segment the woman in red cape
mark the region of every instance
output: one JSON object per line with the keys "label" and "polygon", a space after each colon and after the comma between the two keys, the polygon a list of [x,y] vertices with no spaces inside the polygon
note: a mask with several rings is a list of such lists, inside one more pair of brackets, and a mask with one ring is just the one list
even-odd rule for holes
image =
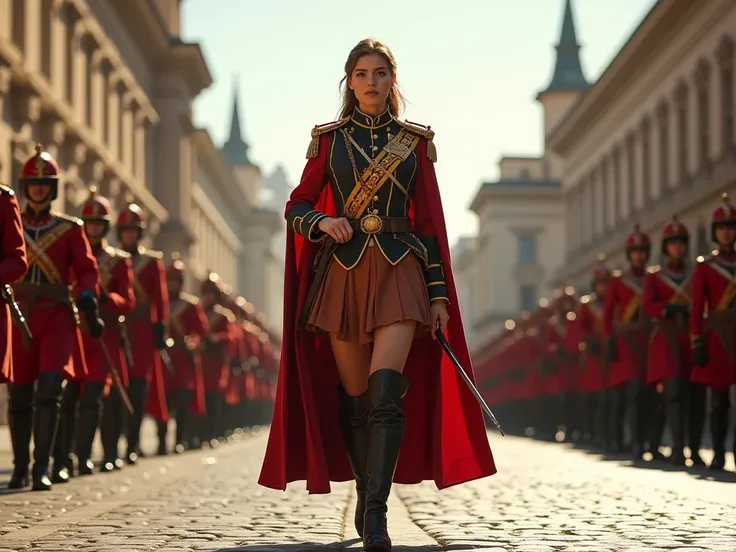
{"label": "woman in red cape", "polygon": [[[367,550],[389,550],[391,545],[386,528],[386,503],[392,482],[408,484],[433,479],[439,489],[495,474],[496,470],[479,405],[429,330],[439,325],[461,363],[473,378],[453,277],[444,217],[434,166],[433,133],[428,128],[396,120],[400,95],[395,87],[395,62],[387,47],[371,38],[360,42],[348,57],[343,119],[314,129],[306,168],[287,205],[283,343],[273,419],[259,484],[284,491],[287,483],[305,479],[308,493],[330,493],[330,482],[355,479],[358,498],[355,524]],[[354,194],[361,186],[369,187],[368,208],[356,213]],[[326,277],[318,278],[314,268],[320,252],[332,256]],[[364,374],[357,376],[364,346],[370,351]],[[339,245],[325,253],[320,249],[328,236]],[[315,298],[310,289],[315,279],[322,282]],[[306,302],[310,304],[305,324],[300,318]],[[347,351],[354,351],[354,371]],[[368,97],[384,104],[371,107]],[[405,150],[391,144],[404,140]],[[392,151],[399,156],[392,166]],[[382,162],[391,168],[380,170]]]}

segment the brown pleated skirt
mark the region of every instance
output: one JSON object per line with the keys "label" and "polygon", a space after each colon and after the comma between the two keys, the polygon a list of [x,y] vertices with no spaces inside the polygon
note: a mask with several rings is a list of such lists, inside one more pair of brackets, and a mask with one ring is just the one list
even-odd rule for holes
{"label": "brown pleated skirt", "polygon": [[406,320],[413,320],[418,323],[417,335],[425,334],[431,329],[430,304],[420,259],[410,252],[394,266],[390,263],[373,240],[370,240],[358,264],[348,271],[333,258],[331,262],[323,285],[315,299],[308,318],[307,328],[316,331],[320,330],[336,335],[339,340],[363,344],[373,342],[373,329]]}

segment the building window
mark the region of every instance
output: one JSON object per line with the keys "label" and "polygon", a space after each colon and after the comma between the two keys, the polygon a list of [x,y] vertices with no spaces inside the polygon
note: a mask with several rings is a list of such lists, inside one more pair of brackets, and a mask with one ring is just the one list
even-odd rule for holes
{"label": "building window", "polygon": [[677,103],[677,120],[678,144],[679,178],[683,181],[687,180],[689,175],[688,164],[689,149],[688,146],[689,137],[688,128],[688,88],[683,82],[679,87],[676,93]]}
{"label": "building window", "polygon": [[658,131],[660,170],[660,194],[664,195],[669,185],[669,134],[670,130],[669,117],[669,109],[667,104],[663,102],[658,111]]}
{"label": "building window", "polygon": [[518,247],[518,263],[530,265],[535,264],[537,259],[536,236],[532,235],[523,235],[518,237],[517,243]]}
{"label": "building window", "polygon": [[642,123],[641,128],[642,152],[642,188],[644,203],[655,199],[654,187],[651,176],[651,145],[650,140],[651,136],[650,129],[650,122],[648,118],[645,118]]}
{"label": "building window", "polygon": [[699,161],[700,167],[706,166],[710,161],[710,67],[706,61],[701,61],[696,72],[696,82],[698,86],[697,96],[698,110],[698,115]]}
{"label": "building window", "polygon": [[633,134],[630,134],[627,139],[627,175],[628,183],[627,181],[629,208],[629,214],[632,215],[637,211],[636,184],[636,171],[635,140]]}
{"label": "building window", "polygon": [[538,293],[536,285],[530,284],[532,285],[521,285],[519,289],[519,304],[522,311],[534,312],[536,310],[538,303]]}
{"label": "building window", "polygon": [[720,68],[722,107],[722,115],[721,120],[723,125],[722,129],[723,147],[724,153],[729,150],[733,149],[736,141],[734,138],[734,104],[736,100],[734,93],[734,52],[736,48],[732,40],[726,37],[721,43],[718,50],[718,55],[720,62]]}

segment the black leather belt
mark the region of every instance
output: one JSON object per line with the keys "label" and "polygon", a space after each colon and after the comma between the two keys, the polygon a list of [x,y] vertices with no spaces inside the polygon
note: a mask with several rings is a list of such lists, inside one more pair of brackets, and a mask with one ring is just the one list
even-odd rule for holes
{"label": "black leather belt", "polygon": [[391,233],[409,233],[414,231],[410,217],[388,217],[372,214],[368,214],[359,219],[352,219],[348,221],[355,230],[368,234]]}

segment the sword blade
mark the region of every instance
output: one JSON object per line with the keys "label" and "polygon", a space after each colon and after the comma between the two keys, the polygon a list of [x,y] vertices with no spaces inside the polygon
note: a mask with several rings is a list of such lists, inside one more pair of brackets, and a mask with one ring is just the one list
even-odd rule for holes
{"label": "sword blade", "polygon": [[18,303],[14,300],[12,287],[8,284],[4,284],[3,297],[11,309],[11,314],[16,321],[20,324],[23,332],[29,341],[33,338],[32,334],[25,317]]}
{"label": "sword blade", "polygon": [[109,371],[112,377],[113,383],[120,395],[122,400],[130,414],[134,414],[134,408],[130,399],[124,387],[119,374],[113,363],[110,353],[105,343],[104,343],[101,338],[97,340]]}
{"label": "sword blade", "polygon": [[505,435],[498,421],[488,405],[462,366],[452,350],[449,344],[440,330],[436,329],[435,334],[443,349],[452,362],[458,372],[478,402],[485,413],[493,423],[502,436],[506,436]]}
{"label": "sword blade", "polygon": [[160,359],[161,357],[162,361],[170,375],[175,376],[175,371],[171,359],[166,349],[159,349]]}

